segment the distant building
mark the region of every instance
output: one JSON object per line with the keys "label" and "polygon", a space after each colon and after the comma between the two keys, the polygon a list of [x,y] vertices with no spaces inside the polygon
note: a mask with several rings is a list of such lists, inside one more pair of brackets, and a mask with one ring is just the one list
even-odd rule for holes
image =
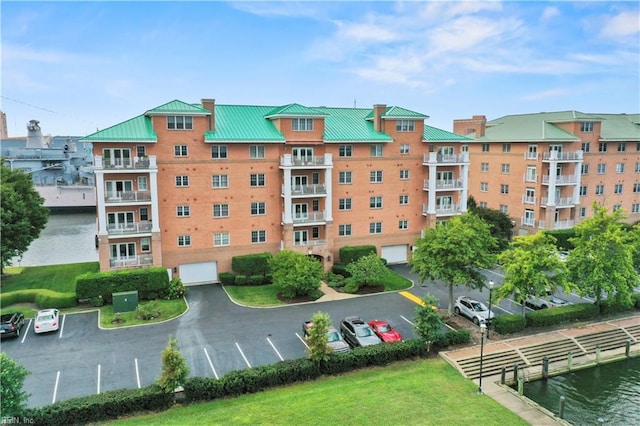
{"label": "distant building", "polygon": [[391,263],[407,262],[413,245],[425,227],[467,211],[469,157],[463,146],[471,139],[425,125],[426,115],[395,106],[375,105],[371,108],[309,107],[297,104],[280,106],[220,105],[207,98],[197,105],[174,100],[80,140],[92,143],[95,156],[100,270],[162,265],[187,284],[218,281],[218,273],[230,271],[233,256],[288,249],[318,258],[327,270],[338,260],[340,247],[368,244],[376,245],[379,255]]}
{"label": "distant building", "polygon": [[454,132],[474,139],[468,145],[471,159],[469,192],[480,205],[500,210],[512,217],[520,234],[532,233],[540,229],[548,230],[570,228],[592,215],[592,205],[594,201],[610,209],[623,209],[632,224],[640,220],[640,114],[603,114],[563,111],[557,112],[511,115],[488,121],[481,115],[466,119],[454,120]]}

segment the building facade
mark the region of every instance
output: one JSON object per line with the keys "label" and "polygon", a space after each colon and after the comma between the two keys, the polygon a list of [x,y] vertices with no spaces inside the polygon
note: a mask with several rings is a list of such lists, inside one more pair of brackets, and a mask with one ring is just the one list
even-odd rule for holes
{"label": "building facade", "polygon": [[425,125],[426,115],[395,106],[375,105],[371,108],[348,108],[308,107],[296,104],[282,106],[220,105],[207,98],[197,105],[175,100],[82,139],[93,144],[98,223],[98,239],[101,270],[162,265],[186,284],[217,281],[218,272],[231,271],[231,258],[240,255],[288,249],[318,258],[327,270],[338,260],[340,247],[370,244],[377,246],[378,254],[391,263],[408,261],[414,243],[425,227],[467,211],[470,164],[466,144],[471,139]]}
{"label": "building facade", "polygon": [[587,114],[574,111],[563,112],[511,115],[489,121],[483,116],[474,116],[470,119],[454,120],[454,132],[474,139],[468,148],[471,159],[469,192],[480,205],[501,210],[512,218],[518,234],[533,233],[540,229],[551,230],[568,228],[593,215],[592,206],[594,202],[611,209],[623,209],[631,224],[640,220],[640,114]]}

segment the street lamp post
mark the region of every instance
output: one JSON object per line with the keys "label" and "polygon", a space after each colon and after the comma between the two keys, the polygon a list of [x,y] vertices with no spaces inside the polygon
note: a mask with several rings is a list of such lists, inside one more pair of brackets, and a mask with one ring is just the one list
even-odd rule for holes
{"label": "street lamp post", "polygon": [[481,345],[480,360],[480,364],[479,381],[478,394],[482,394],[483,393],[482,388],[482,378],[483,360],[483,356],[484,340],[485,332],[487,329],[485,322],[480,324],[481,332]]}
{"label": "street lamp post", "polygon": [[[494,286],[494,281],[490,280],[488,284],[489,290],[489,309],[488,316],[487,320],[490,322],[492,321],[491,317],[492,299],[492,293]],[[490,328],[487,328],[487,339],[491,338],[490,337]]]}

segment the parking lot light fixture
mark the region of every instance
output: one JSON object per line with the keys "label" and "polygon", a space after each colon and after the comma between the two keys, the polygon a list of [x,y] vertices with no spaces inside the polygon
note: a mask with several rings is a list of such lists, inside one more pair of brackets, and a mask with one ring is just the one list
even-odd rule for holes
{"label": "parking lot light fixture", "polygon": [[[495,284],[493,280],[490,280],[488,284],[489,292],[489,311],[487,315],[488,316],[487,320],[489,321],[489,326],[491,322],[491,316],[492,310],[491,312],[492,306],[492,292]],[[487,329],[487,339],[491,338],[490,337],[490,331],[488,327]]]}
{"label": "parking lot light fixture", "polygon": [[483,394],[482,385],[482,380],[483,358],[484,338],[487,328],[485,323],[481,323],[480,325],[481,333],[481,342],[480,361],[479,382],[478,393],[479,395]]}

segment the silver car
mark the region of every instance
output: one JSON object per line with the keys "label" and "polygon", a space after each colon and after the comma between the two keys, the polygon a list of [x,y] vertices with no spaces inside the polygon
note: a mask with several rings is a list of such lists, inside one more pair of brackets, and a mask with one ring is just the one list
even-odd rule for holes
{"label": "silver car", "polygon": [[472,320],[477,325],[482,323],[489,324],[495,316],[493,312],[488,309],[484,304],[467,296],[461,296],[456,299],[454,310],[456,314],[464,316]]}
{"label": "silver car", "polygon": [[380,338],[374,333],[370,326],[358,317],[356,316],[345,317],[340,326],[340,331],[346,342],[352,347],[367,346],[378,344],[382,342]]}

